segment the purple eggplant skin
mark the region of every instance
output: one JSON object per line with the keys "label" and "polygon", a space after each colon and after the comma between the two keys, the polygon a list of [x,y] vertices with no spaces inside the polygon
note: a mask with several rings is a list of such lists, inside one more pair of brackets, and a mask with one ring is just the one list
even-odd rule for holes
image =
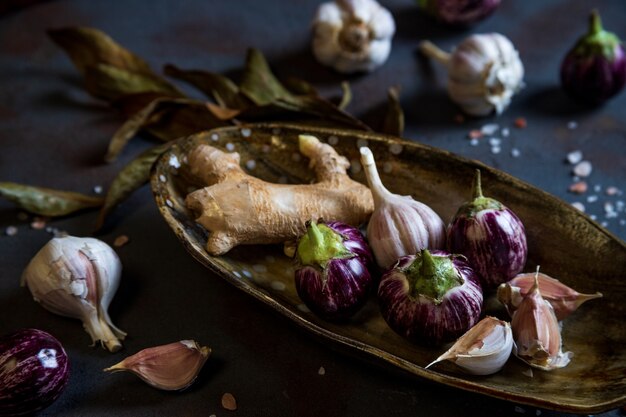
{"label": "purple eggplant skin", "polygon": [[457,26],[466,26],[484,19],[490,15],[497,9],[502,0],[418,0],[420,7],[443,22],[450,25]]}
{"label": "purple eggplant skin", "polygon": [[[300,255],[301,249],[299,245],[297,255],[299,265],[295,272],[295,282],[297,293],[306,306],[315,314],[329,321],[343,321],[354,315],[367,301],[376,282],[372,273],[374,262],[373,254],[360,230],[342,222],[331,221],[317,226],[313,221],[313,227],[319,230],[325,226],[340,236],[343,249],[331,259],[320,262],[303,259]],[[311,224],[309,224],[307,234],[311,233]]]}
{"label": "purple eggplant skin", "polygon": [[483,196],[480,181],[480,171],[477,169],[474,185],[474,199],[462,205],[448,227],[448,250],[453,253],[464,255],[473,269],[478,274],[484,291],[494,290],[502,283],[507,282],[521,272],[526,263],[528,249],[525,228],[522,222],[514,212],[496,200]]}
{"label": "purple eggplant skin", "polygon": [[623,45],[615,34],[605,31],[602,27],[599,14],[595,10],[591,13],[589,32],[579,39],[575,46],[567,53],[562,63],[560,73],[562,87],[569,95],[583,102],[593,105],[598,105],[608,100],[620,92],[626,83],[626,55]]}
{"label": "purple eggplant skin", "polygon": [[36,329],[21,329],[0,338],[0,416],[16,416],[30,414],[43,409],[53,403],[61,394],[68,383],[69,375],[69,361],[66,353],[60,342],[49,333]]}
{"label": "purple eggplant skin", "polygon": [[450,289],[438,300],[416,291],[410,276],[410,268],[423,254],[402,256],[393,267],[383,274],[378,289],[378,297],[381,313],[390,328],[413,343],[430,346],[437,346],[457,339],[478,322],[482,310],[483,294],[478,277],[463,258],[441,250],[433,250],[428,254],[434,258],[446,258],[450,259],[461,281],[458,285]]}

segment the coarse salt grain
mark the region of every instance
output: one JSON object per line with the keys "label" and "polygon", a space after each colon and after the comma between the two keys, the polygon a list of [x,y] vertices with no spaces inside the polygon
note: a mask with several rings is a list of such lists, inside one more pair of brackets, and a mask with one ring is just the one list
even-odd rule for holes
{"label": "coarse salt grain", "polygon": [[246,138],[250,137],[251,135],[251,130],[248,128],[245,128],[241,129],[241,135]]}
{"label": "coarse salt grain", "polygon": [[479,130],[473,129],[475,130],[471,130],[468,134],[468,137],[471,139],[477,139],[483,137],[483,133]]}
{"label": "coarse salt grain", "polygon": [[595,221],[597,218],[597,216],[593,214],[592,213],[589,217],[593,220]]}
{"label": "coarse salt grain", "polygon": [[583,160],[583,155],[582,151],[578,150],[574,150],[576,151],[569,152],[566,157],[567,161],[571,164],[573,165],[578,163]]}
{"label": "coarse salt grain", "polygon": [[93,187],[93,192],[97,194],[101,194],[103,191],[103,187],[99,185],[97,185]]}
{"label": "coarse salt grain", "polygon": [[501,150],[500,146],[492,146],[491,149],[491,153],[494,154],[498,154],[502,151]]}
{"label": "coarse salt grain", "polygon": [[520,118],[515,119],[514,123],[515,127],[520,128],[526,128],[527,126],[527,120],[524,118],[522,117],[518,117]]}
{"label": "coarse salt grain", "polygon": [[171,200],[167,199],[165,201],[167,206],[171,208],[175,207],[174,206],[174,205]]}
{"label": "coarse salt grain", "polygon": [[256,166],[256,161],[252,159],[246,162],[246,168],[249,170],[253,170]]}
{"label": "coarse salt grain", "polygon": [[587,202],[589,203],[593,203],[597,201],[598,200],[598,196],[596,195],[589,195],[587,198]]}
{"label": "coarse salt grain", "polygon": [[515,406],[514,409],[516,413],[520,413],[522,414],[526,413],[526,410],[523,408],[519,406]]}
{"label": "coarse salt grain", "polygon": [[230,393],[224,393],[221,399],[221,403],[223,408],[230,411],[235,411],[237,408],[237,403],[235,397]]}
{"label": "coarse salt grain", "polygon": [[519,157],[521,154],[520,150],[516,148],[512,148],[511,151],[511,156],[515,158]]}
{"label": "coarse salt grain", "polygon": [[339,138],[337,136],[333,135],[328,137],[328,142],[330,145],[335,145],[339,142]]}
{"label": "coarse salt grain", "polygon": [[169,165],[174,168],[178,169],[181,165],[176,155],[171,155],[169,159]]}
{"label": "coarse salt grain", "polygon": [[575,165],[573,169],[573,173],[577,176],[582,177],[587,177],[591,174],[592,170],[592,166],[591,162],[587,161],[582,161]]}
{"label": "coarse salt grain", "polygon": [[403,148],[403,145],[398,143],[394,143],[389,146],[389,151],[394,155],[398,155],[402,152]]}
{"label": "coarse salt grain", "polygon": [[229,143],[226,144],[225,147],[227,151],[231,152],[235,150],[235,146],[234,144],[229,142]]}
{"label": "coarse salt grain", "polygon": [[586,192],[588,187],[586,182],[582,181],[580,181],[574,183],[570,185],[568,190],[573,193],[580,194],[584,193]]}
{"label": "coarse salt grain", "polygon": [[496,137],[493,137],[489,139],[489,144],[492,146],[499,146],[501,143],[501,139],[500,139]]}
{"label": "coarse salt grain", "polygon": [[510,135],[510,131],[509,128],[503,128],[501,131],[501,135],[504,137],[508,137]]}
{"label": "coarse salt grain", "polygon": [[318,375],[322,376],[325,375],[326,372],[324,367],[323,366],[320,366],[319,370],[318,368]]}
{"label": "coarse salt grain", "polygon": [[620,194],[620,190],[617,187],[613,186],[608,186],[605,191],[606,195],[610,196],[614,196],[615,195]]}
{"label": "coarse salt grain", "polygon": [[608,226],[608,222],[604,221],[602,221],[601,224],[602,227],[606,227]]}
{"label": "coarse salt grain", "polygon": [[578,127],[578,123],[575,121],[569,121],[567,124],[567,128],[571,130],[573,130],[577,128]]}
{"label": "coarse salt grain", "polygon": [[478,146],[479,144],[479,140],[476,138],[472,138],[469,143],[470,143],[471,146]]}
{"label": "coarse salt grain", "polygon": [[7,226],[5,230],[5,234],[8,236],[15,236],[18,232],[18,231],[17,227],[13,226]]}
{"label": "coarse salt grain", "polygon": [[626,225],[626,219],[620,219],[619,224],[622,226]]}
{"label": "coarse salt grain", "polygon": [[576,209],[582,212],[585,212],[585,207],[583,203],[579,202],[574,202],[570,205]]}
{"label": "coarse salt grain", "polygon": [[44,229],[46,226],[46,220],[43,218],[39,217],[35,217],[33,221],[30,223],[30,227],[33,229],[38,230]]}
{"label": "coarse salt grain", "polygon": [[161,174],[159,176],[159,180],[164,183],[167,182],[167,177],[166,179],[165,175]]}
{"label": "coarse salt grain", "polygon": [[499,130],[499,125],[494,123],[491,124],[487,124],[482,126],[481,129],[480,128],[482,134],[487,135],[492,135]]}
{"label": "coarse salt grain", "polygon": [[113,244],[115,247],[119,247],[123,246],[128,243],[130,239],[129,238],[127,235],[121,235],[117,237],[116,237],[113,243]]}
{"label": "coarse salt grain", "polygon": [[602,188],[601,185],[597,184],[599,185],[595,185],[594,188],[594,192],[598,192],[597,193],[601,192]]}
{"label": "coarse salt grain", "polygon": [[212,141],[218,141],[219,139],[219,135],[216,133],[211,134],[211,137],[210,137]]}

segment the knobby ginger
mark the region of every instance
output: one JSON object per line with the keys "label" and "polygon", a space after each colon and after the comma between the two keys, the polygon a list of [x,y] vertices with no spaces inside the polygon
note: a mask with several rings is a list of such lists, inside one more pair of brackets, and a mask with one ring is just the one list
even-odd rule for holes
{"label": "knobby ginger", "polygon": [[365,222],[373,211],[373,201],[371,192],[366,186],[351,179],[347,173],[350,163],[345,157],[338,155],[330,145],[324,144],[313,136],[299,135],[299,151],[310,159],[310,167],[314,170],[317,182],[310,184],[276,184],[267,182],[245,173],[240,166],[240,157],[238,153],[226,153],[208,145],[199,145],[189,154],[189,163],[192,173],[202,180],[207,186],[191,193],[186,197],[185,204],[196,216],[196,220],[210,232],[206,247],[209,253],[216,256],[224,254],[237,245],[281,243],[295,239],[304,233],[306,221],[319,218],[344,222],[356,226]]}

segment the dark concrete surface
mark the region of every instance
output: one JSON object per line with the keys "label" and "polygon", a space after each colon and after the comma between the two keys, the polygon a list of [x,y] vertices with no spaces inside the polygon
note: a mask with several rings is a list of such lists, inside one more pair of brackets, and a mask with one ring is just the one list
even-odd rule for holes
{"label": "dark concrete surface", "polygon": [[[401,85],[401,101],[406,114],[406,137],[477,159],[503,170],[569,202],[580,201],[595,218],[620,239],[626,239],[626,213],[620,211],[617,218],[606,218],[604,205],[626,199],[624,195],[606,196],[608,185],[626,191],[626,92],[600,108],[590,109],[570,101],[558,87],[558,70],[561,58],[586,27],[587,12],[594,6],[602,12],[605,26],[626,40],[626,6],[622,0],[506,1],[492,17],[467,30],[448,29],[422,16],[410,0],[383,1],[396,17],[397,30],[390,59],[381,69],[367,76],[344,77],[316,64],[309,50],[310,21],[318,2],[313,0],[285,1],[55,0],[17,10],[0,18],[0,181],[11,181],[89,193],[98,185],[106,188],[118,170],[151,143],[141,138],[133,140],[118,162],[108,165],[101,162],[110,137],[123,120],[116,113],[84,92],[79,75],[67,58],[45,35],[46,28],[87,24],[101,29],[159,69],[168,61],[184,68],[197,68],[237,75],[242,67],[247,46],[262,49],[279,77],[297,76],[313,82],[327,94],[338,94],[340,80],[350,80],[355,98],[348,111],[376,125],[390,85]],[[91,346],[79,322],[52,315],[33,302],[28,290],[19,287],[20,274],[29,260],[52,236],[44,230],[33,230],[11,203],[0,199],[0,335],[21,327],[36,327],[53,333],[66,347],[73,367],[70,384],[60,399],[40,415],[61,416],[407,416],[412,415],[471,416],[562,415],[443,386],[334,350],[207,271],[187,254],[160,216],[146,186],[116,211],[108,228],[99,238],[109,243],[123,233],[131,238],[127,245],[117,249],[124,266],[122,284],[109,311],[115,323],[130,334],[121,353],[113,354]],[[526,69],[526,87],[502,116],[453,122],[458,111],[446,96],[444,71],[416,55],[418,41],[428,38],[448,49],[472,32],[500,31],[517,45]],[[184,393],[159,392],[129,374],[106,375],[100,370],[145,347],[191,338],[214,349],[196,384]],[[580,197],[567,192],[573,178],[564,157],[572,150],[582,150],[595,169],[588,179],[590,190]],[[490,122],[510,129],[510,137],[502,137],[501,153],[493,154],[486,140],[471,147],[466,132]],[[81,236],[91,235],[96,213],[90,212],[48,222],[50,226]],[[225,411],[220,404],[221,395],[232,392],[239,405],[237,412]],[[526,117],[529,127],[518,130],[512,125],[517,117]],[[5,236],[7,226],[18,226],[17,236]],[[614,409],[601,415],[620,416],[624,412]],[[520,157],[510,155],[513,147],[519,150]]]}

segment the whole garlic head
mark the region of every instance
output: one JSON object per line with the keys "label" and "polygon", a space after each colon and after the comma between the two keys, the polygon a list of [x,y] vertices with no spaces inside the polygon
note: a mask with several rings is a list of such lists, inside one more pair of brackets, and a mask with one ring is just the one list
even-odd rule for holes
{"label": "whole garlic head", "polygon": [[391,49],[391,41],[395,31],[395,22],[390,12],[374,0],[335,0],[337,1],[324,3],[320,5],[314,18],[312,47],[314,55],[319,62],[343,73],[364,72],[370,72],[384,63],[388,57]]}
{"label": "whole garlic head", "polygon": [[496,33],[472,35],[459,44],[451,54],[445,53],[428,41],[421,43],[420,48],[423,53],[436,59],[448,67],[448,92],[451,99],[455,102],[468,114],[476,116],[485,116],[495,111],[499,115],[507,108],[513,97],[523,86],[524,69],[518,53],[511,41],[501,34]]}

